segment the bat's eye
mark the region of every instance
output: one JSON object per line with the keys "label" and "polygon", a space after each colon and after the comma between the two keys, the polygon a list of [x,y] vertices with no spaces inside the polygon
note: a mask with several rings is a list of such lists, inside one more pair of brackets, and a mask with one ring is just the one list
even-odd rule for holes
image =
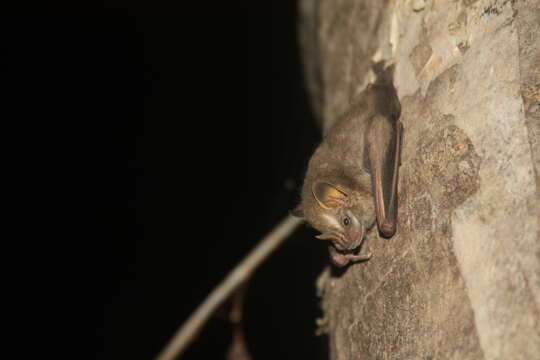
{"label": "bat's eye", "polygon": [[342,221],[345,226],[349,226],[351,222],[350,218],[348,217],[344,217]]}

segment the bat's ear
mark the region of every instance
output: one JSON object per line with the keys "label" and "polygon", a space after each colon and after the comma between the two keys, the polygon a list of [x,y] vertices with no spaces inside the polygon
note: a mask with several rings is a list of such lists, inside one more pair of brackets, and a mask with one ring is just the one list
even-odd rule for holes
{"label": "bat's ear", "polygon": [[290,211],[291,215],[298,218],[304,218],[304,212],[301,204],[294,209]]}
{"label": "bat's ear", "polygon": [[334,186],[328,183],[324,182],[316,182],[312,187],[312,192],[320,207],[328,210],[333,209],[341,205],[345,200],[347,196],[345,193],[339,190]]}

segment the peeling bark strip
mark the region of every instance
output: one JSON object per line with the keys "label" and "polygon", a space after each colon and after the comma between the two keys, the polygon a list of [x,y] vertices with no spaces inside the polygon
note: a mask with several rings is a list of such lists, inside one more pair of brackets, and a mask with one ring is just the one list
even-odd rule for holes
{"label": "peeling bark strip", "polygon": [[402,107],[401,120],[405,128],[402,155],[398,233],[391,240],[379,239],[374,232],[368,235],[364,251],[374,251],[370,262],[354,265],[340,273],[327,270],[317,282],[325,317],[319,320],[322,331],[329,335],[331,359],[540,359],[540,40],[540,0],[405,1],[345,0],[341,1],[301,0],[300,12],[310,26],[299,26],[306,58],[317,48],[318,59],[305,60],[311,64],[305,76],[312,94],[317,94],[317,110],[325,129],[354,103],[370,78],[369,67],[372,59],[396,62],[396,84]]}

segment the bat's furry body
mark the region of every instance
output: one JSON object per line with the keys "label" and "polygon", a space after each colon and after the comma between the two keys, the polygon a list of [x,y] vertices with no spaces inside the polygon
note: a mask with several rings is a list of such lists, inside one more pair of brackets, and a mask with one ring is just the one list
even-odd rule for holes
{"label": "bat's furry body", "polygon": [[365,233],[377,220],[381,233],[386,236],[392,236],[396,229],[397,197],[397,187],[401,130],[399,101],[392,82],[393,66],[383,71],[380,63],[374,66],[377,75],[377,81],[366,88],[360,97],[360,101],[325,133],[323,140],[310,159],[301,194],[302,200],[297,212],[316,229],[322,232],[319,238],[332,241],[330,248],[331,258],[336,265],[342,266],[353,260],[368,259],[370,255],[353,255],[352,250],[359,248]]}

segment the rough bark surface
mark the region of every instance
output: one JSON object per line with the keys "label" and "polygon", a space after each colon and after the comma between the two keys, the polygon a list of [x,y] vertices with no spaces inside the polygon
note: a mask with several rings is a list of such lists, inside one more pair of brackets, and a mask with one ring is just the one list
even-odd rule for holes
{"label": "rough bark surface", "polygon": [[370,67],[372,60],[385,59],[396,63],[396,83],[402,107],[403,138],[398,234],[389,240],[382,239],[374,232],[369,234],[362,252],[374,251],[373,259],[338,272],[328,269],[317,280],[325,319],[320,319],[321,331],[328,333],[332,359],[540,359],[540,0],[465,0],[461,1],[301,0],[299,33],[304,52],[306,78],[316,112],[324,129],[328,128],[357,98],[371,78]]}

